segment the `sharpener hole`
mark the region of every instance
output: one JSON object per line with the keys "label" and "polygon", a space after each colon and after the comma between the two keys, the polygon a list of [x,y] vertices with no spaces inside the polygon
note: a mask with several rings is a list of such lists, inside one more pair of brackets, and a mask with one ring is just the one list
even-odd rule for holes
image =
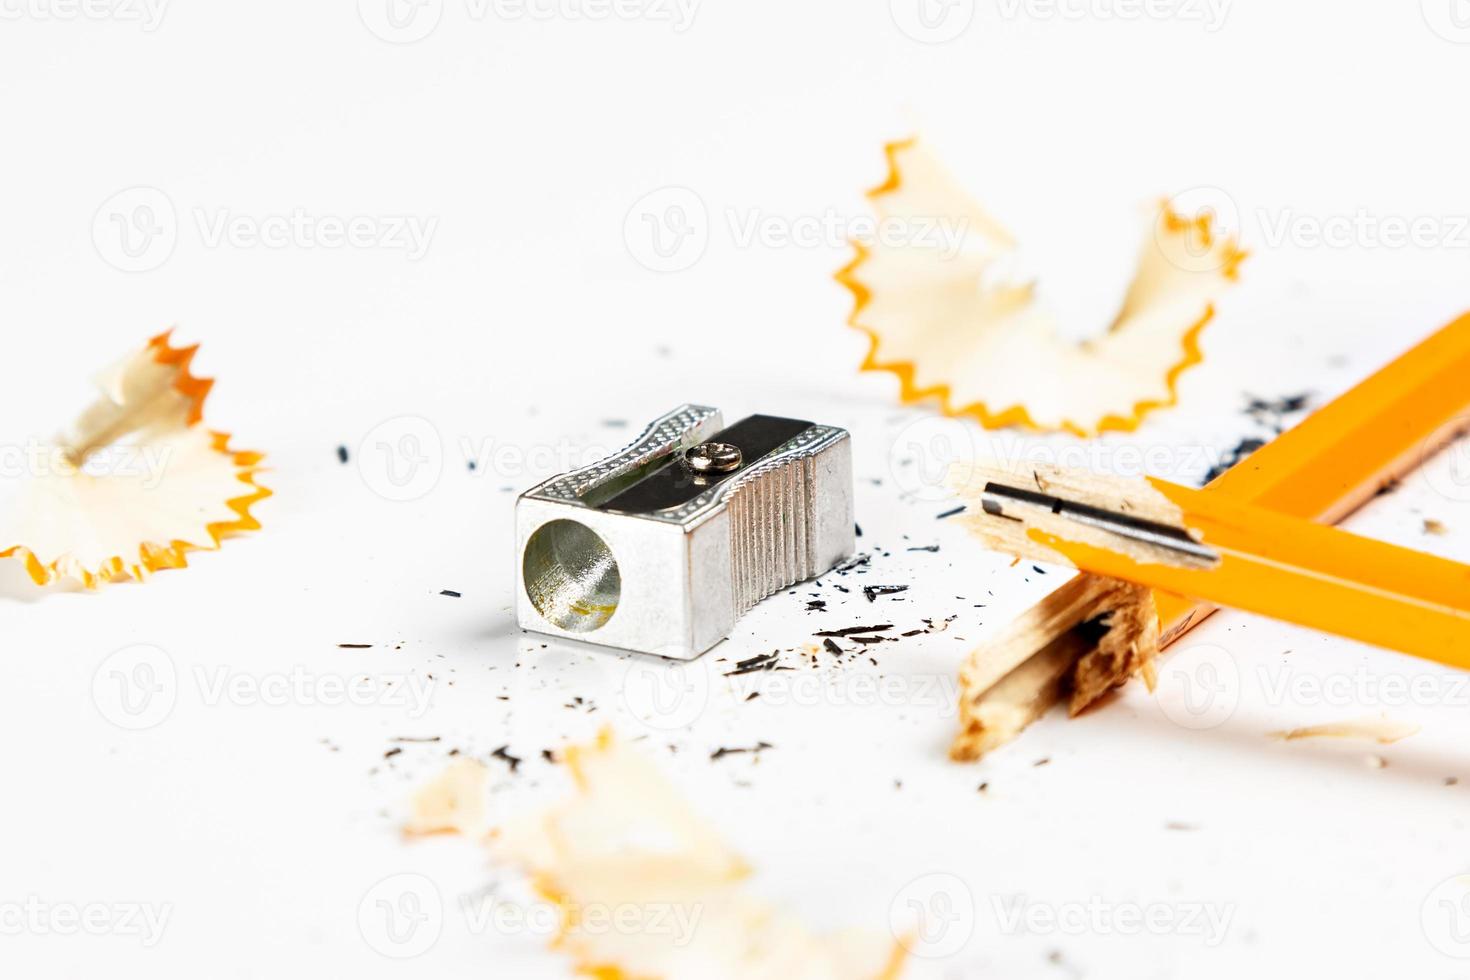
{"label": "sharpener hole", "polygon": [[573,632],[590,632],[603,626],[616,611],[620,596],[621,582],[618,564],[607,544],[593,530],[576,521],[559,518],[541,526],[529,538],[523,556],[523,581],[528,598],[541,616],[558,628]]}

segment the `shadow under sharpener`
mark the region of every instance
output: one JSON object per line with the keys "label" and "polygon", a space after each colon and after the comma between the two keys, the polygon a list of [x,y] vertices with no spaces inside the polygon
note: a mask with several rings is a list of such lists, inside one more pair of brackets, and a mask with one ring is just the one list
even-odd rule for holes
{"label": "shadow under sharpener", "polygon": [[524,493],[517,501],[517,618],[522,629],[677,659],[694,659],[727,636],[740,616],[765,596],[826,571],[853,551],[855,543],[850,438],[844,429],[758,414],[725,428],[718,409],[687,404],[656,420],[626,449],[596,463],[553,478]]}

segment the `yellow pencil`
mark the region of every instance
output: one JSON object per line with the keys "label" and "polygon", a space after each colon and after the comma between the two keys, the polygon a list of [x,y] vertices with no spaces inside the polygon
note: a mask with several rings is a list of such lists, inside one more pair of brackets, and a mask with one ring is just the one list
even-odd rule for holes
{"label": "yellow pencil", "polygon": [[[1218,477],[1204,490],[1208,494],[1263,507],[1277,513],[1322,523],[1336,523],[1358,509],[1386,486],[1400,480],[1470,423],[1470,313],[1451,322]],[[1166,591],[1154,594],[1161,618],[1161,645],[1168,645],[1214,612],[1212,603]]]}
{"label": "yellow pencil", "polygon": [[1086,572],[1117,578],[1318,629],[1470,670],[1470,566],[1230,500],[1222,495],[1155,480],[1103,479],[1054,468],[1033,466],[1009,478],[987,479],[981,491],[982,512],[968,520],[999,548],[1046,560],[1062,560]]}

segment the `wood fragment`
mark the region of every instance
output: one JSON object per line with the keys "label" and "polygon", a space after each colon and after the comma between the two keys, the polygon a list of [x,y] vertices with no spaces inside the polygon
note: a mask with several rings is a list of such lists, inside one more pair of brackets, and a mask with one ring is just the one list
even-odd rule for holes
{"label": "wood fragment", "polygon": [[994,640],[972,651],[960,670],[959,728],[949,754],[957,761],[974,760],[1010,740],[1053,705],[1067,698],[1069,713],[1075,716],[1135,673],[1146,672],[1158,650],[1158,619],[1150,590],[1127,582],[1080,574],[1027,610]]}
{"label": "wood fragment", "polygon": [[458,833],[474,839],[482,838],[490,828],[486,798],[488,774],[483,764],[467,758],[457,758],[439,775],[419,790],[411,800],[412,812],[402,828],[407,836],[423,836],[447,833]]}
{"label": "wood fragment", "polygon": [[1359,719],[1298,728],[1268,733],[1271,737],[1284,741],[1292,741],[1310,738],[1334,738],[1367,740],[1382,744],[1391,744],[1418,733],[1421,729],[1418,724],[1398,721],[1385,717],[1371,717]]}
{"label": "wood fragment", "polygon": [[988,688],[975,692],[964,689],[965,673],[961,673],[962,694],[960,704],[961,729],[951,745],[950,756],[957,761],[972,761],[1012,739],[1060,699],[1063,679],[1085,649],[1083,641],[1075,634],[1067,633],[1048,644]]}

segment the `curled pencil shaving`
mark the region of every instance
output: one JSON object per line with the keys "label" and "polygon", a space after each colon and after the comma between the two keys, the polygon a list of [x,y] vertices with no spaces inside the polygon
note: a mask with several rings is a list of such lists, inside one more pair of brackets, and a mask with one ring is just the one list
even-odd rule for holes
{"label": "curled pencil shaving", "polygon": [[1106,430],[1134,430],[1149,411],[1176,403],[1178,375],[1201,360],[1197,337],[1214,314],[1214,301],[1235,280],[1245,255],[1231,238],[1216,234],[1211,214],[1180,215],[1161,202],[1140,252],[1137,270],[1120,310],[1104,334],[1078,345],[1060,336],[1055,320],[1035,301],[1035,282],[1006,282],[999,263],[1017,248],[1014,236],[967,195],[920,141],[912,139],[887,145],[890,176],[867,195],[882,218],[917,230],[939,224],[962,233],[964,247],[951,250],[918,233],[879,236],[873,244],[854,243],[856,258],[836,276],[855,296],[849,324],[868,335],[871,345],[861,369],[894,373],[905,404],[935,398],[946,415],[971,415],[990,428],[1018,425],[1042,431],[1065,431],[1084,436]]}
{"label": "curled pencil shaving", "polygon": [[[580,972],[607,980],[752,980],[776,977],[793,980],[842,980],[898,977],[904,951],[891,936],[849,933],[815,936],[796,920],[756,898],[744,883],[751,871],[644,756],[604,731],[592,745],[569,747],[561,756],[574,780],[575,794],[542,812],[523,815],[497,831],[491,841],[492,855],[525,870],[537,892],[556,907],[560,921],[554,947],[572,955]],[[609,916],[619,927],[605,928]]]}
{"label": "curled pencil shaving", "polygon": [[189,372],[197,346],[173,348],[165,331],[99,377],[100,396],[56,438],[32,448],[27,478],[0,488],[0,556],[21,560],[34,583],[44,586],[63,578],[75,579],[90,589],[104,582],[131,577],[140,581],[160,569],[185,567],[190,551],[217,549],[226,536],[260,528],[249,508],[272,492],[254,482],[263,454],[230,448],[229,435],[202,427],[203,406],[213,383]]}

